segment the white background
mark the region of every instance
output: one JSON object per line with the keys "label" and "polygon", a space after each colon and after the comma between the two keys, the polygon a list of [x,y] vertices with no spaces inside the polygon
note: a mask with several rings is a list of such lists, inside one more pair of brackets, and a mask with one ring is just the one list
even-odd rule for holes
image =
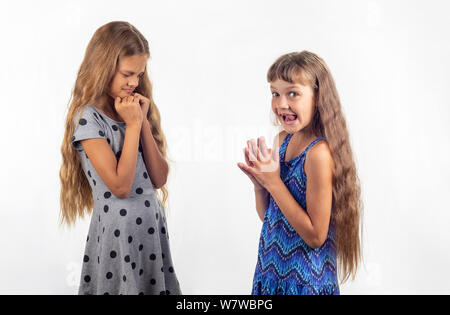
{"label": "white background", "polygon": [[171,160],[169,226],[175,268],[184,294],[250,294],[261,224],[256,214],[251,183],[235,164],[243,160],[242,149],[247,139],[264,135],[272,141],[275,131],[270,118],[270,92],[265,77],[267,69],[279,55],[293,51],[309,50],[324,58],[333,73],[341,98],[361,181],[365,207],[363,236],[364,262],[355,281],[341,286],[341,294],[413,294],[450,293],[450,217],[448,195],[450,190],[449,139],[450,114],[448,92],[450,63],[449,4],[445,1],[117,1],[1,1],[0,8],[1,50],[0,55],[1,116],[0,159],[0,231],[1,269],[0,294],[76,294],[89,220],[80,221],[76,228],[68,230],[58,228],[60,150],[69,95],[88,42],[97,28],[112,20],[125,20],[136,26],[149,41],[152,58],[149,64],[156,102],[160,109]]}

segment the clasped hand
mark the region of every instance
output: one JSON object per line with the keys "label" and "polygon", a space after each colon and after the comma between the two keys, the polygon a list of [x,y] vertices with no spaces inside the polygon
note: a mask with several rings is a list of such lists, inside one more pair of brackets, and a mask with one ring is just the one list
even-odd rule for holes
{"label": "clasped hand", "polygon": [[256,189],[265,189],[270,192],[271,188],[278,184],[281,180],[280,175],[279,158],[279,154],[278,150],[273,151],[272,149],[267,147],[264,137],[260,137],[257,140],[253,139],[247,140],[247,147],[243,149],[246,164],[240,162],[236,164],[250,179],[253,183]]}

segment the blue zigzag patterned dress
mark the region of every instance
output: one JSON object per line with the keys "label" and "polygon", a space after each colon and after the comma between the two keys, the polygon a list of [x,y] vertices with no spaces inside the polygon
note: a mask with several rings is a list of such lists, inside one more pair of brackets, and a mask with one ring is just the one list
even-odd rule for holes
{"label": "blue zigzag patterned dress", "polygon": [[[308,246],[287,220],[271,196],[270,201],[265,213],[264,221],[259,242],[258,259],[253,281],[252,295],[271,295],[340,294],[336,270],[336,239],[335,230],[331,220],[326,241],[321,247],[314,249]],[[306,188],[307,180],[304,168],[304,164],[307,151],[320,140],[326,140],[322,137],[317,138],[297,157],[289,161],[284,161],[286,148],[293,134],[288,134],[280,147],[280,176],[297,202],[306,210]]]}

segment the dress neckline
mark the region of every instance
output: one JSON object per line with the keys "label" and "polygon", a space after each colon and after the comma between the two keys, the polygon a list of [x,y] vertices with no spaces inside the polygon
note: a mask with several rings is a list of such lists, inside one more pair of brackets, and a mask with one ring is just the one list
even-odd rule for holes
{"label": "dress neckline", "polygon": [[285,138],[282,144],[283,145],[284,145],[281,158],[280,157],[280,162],[284,162],[285,163],[290,164],[294,162],[307,152],[307,150],[320,140],[324,139],[324,137],[318,137],[315,139],[297,156],[288,161],[285,161],[286,156],[287,146],[289,142],[293,135],[294,134],[288,134]]}
{"label": "dress neckline", "polygon": [[102,111],[95,106],[96,105],[91,104],[91,105],[94,109],[95,110],[101,115],[105,116],[108,119],[115,123],[120,124],[127,124],[124,122],[120,122],[115,120],[111,118]]}

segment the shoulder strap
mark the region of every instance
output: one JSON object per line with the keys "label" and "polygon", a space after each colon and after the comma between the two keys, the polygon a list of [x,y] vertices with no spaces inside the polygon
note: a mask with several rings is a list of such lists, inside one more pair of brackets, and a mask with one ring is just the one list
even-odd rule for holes
{"label": "shoulder strap", "polygon": [[323,137],[319,137],[317,138],[309,144],[305,150],[304,149],[304,154],[306,154],[309,149],[313,146],[319,141],[321,140],[325,140],[325,138]]}
{"label": "shoulder strap", "polygon": [[293,135],[288,133],[284,139],[283,142],[280,147],[279,151],[280,161],[284,161],[285,159],[285,154],[287,145],[289,141],[292,136]]}

